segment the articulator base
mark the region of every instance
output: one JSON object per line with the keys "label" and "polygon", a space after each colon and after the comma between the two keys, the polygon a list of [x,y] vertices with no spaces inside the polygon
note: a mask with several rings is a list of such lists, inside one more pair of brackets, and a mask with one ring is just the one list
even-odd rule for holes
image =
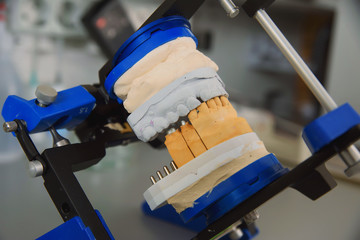
{"label": "articulator base", "polygon": [[[125,123],[127,115],[113,115],[114,112],[122,112],[118,103],[104,95],[103,87],[104,81],[113,67],[111,60],[100,70],[100,85],[79,87],[59,94],[59,99],[48,102],[25,101],[13,96],[7,109],[9,110],[4,127],[5,131],[14,133],[28,158],[30,170],[33,176],[43,176],[44,184],[58,211],[65,223],[39,239],[114,239],[101,216],[92,206],[76,178],[73,172],[82,170],[99,162],[105,155],[105,148],[136,141],[136,137],[131,131],[119,133],[106,127],[107,123]],[[326,161],[337,154],[341,155],[348,167],[346,173],[350,176],[359,171],[360,165],[356,158],[358,151],[351,144],[360,139],[360,116],[347,104],[338,108],[305,64],[274,25],[263,9],[272,4],[273,0],[249,0],[243,6],[244,10],[258,21],[273,39],[328,112],[306,127],[303,136],[313,155],[291,171],[282,173],[259,187],[244,198],[238,199],[227,211],[208,209],[187,224],[186,227],[200,232],[194,239],[250,239],[258,233],[254,223],[257,217],[255,209],[286,188],[292,187],[311,199],[316,200],[336,186],[335,181],[324,165]],[[205,0],[166,0],[143,25],[167,16],[179,15],[189,19]],[[54,140],[54,148],[47,149],[40,155],[28,133],[48,130],[52,133]],[[65,127],[75,127],[82,144],[71,144],[54,130]],[[80,94],[66,94],[72,92],[81,93],[87,101],[78,105],[62,102],[63,97],[70,100]],[[144,205],[145,213],[178,224],[179,216],[177,221],[160,213],[167,209],[161,208],[151,214]],[[22,111],[23,116],[16,116],[17,106],[35,111]],[[224,3],[229,0],[221,0],[229,9],[229,16],[234,16],[237,11]],[[230,194],[222,196],[215,204],[221,204]],[[37,110],[40,105],[43,115],[39,115]],[[261,178],[248,184],[255,185]],[[85,120],[79,126],[80,120]],[[46,90],[46,97],[50,96]]]}

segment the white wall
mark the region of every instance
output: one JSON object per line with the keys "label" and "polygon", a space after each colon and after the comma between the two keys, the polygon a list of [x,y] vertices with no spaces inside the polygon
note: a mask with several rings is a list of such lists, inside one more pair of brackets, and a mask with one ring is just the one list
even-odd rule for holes
{"label": "white wall", "polygon": [[328,74],[328,90],[338,104],[349,102],[354,106],[357,111],[360,112],[360,45],[360,1],[356,0],[341,0],[337,2],[336,9],[336,17],[335,28],[332,46],[332,50],[330,66]]}

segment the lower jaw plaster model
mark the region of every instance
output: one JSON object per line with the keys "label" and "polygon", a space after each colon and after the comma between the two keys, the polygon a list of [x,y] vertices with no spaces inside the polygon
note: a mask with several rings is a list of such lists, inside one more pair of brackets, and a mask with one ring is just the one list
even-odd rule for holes
{"label": "lower jaw plaster model", "polygon": [[[182,37],[164,44],[149,53],[119,78],[114,85],[114,91],[117,96],[124,100],[124,106],[131,114],[127,120],[138,137],[145,142],[155,138],[159,134],[167,132],[165,144],[178,169],[183,171],[182,176],[171,176],[167,184],[147,191],[145,196],[152,210],[165,202],[171,203],[178,213],[194,206],[194,201],[237,172],[255,161],[269,154],[263,144],[252,130],[244,118],[238,117],[236,112],[228,100],[224,85],[217,73],[218,68],[216,64],[196,49],[196,45],[193,39],[189,37]],[[168,131],[175,126],[179,119],[183,120],[181,126],[172,132]],[[191,177],[194,171],[198,177]],[[174,182],[179,185],[174,189]]]}

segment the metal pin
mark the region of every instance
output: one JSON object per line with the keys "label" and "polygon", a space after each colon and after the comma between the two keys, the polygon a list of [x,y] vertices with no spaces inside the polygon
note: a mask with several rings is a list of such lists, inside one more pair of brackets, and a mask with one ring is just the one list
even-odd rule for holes
{"label": "metal pin", "polygon": [[54,127],[52,127],[51,126],[50,131],[53,137],[53,147],[61,147],[67,145],[71,144],[69,143],[71,142],[67,139],[63,137],[58,133]]}
{"label": "metal pin", "polygon": [[175,162],[173,160],[170,164],[171,167],[173,171],[177,170],[178,168]]}
{"label": "metal pin", "polygon": [[153,185],[156,184],[156,180],[153,175],[152,177],[151,175],[150,179]]}
{"label": "metal pin", "polygon": [[160,181],[163,177],[161,172],[159,171],[156,172],[156,173],[159,178]]}
{"label": "metal pin", "polygon": [[170,171],[167,166],[164,166],[163,168],[167,176],[168,175],[170,174]]}
{"label": "metal pin", "polygon": [[3,130],[8,133],[16,131],[18,127],[18,125],[15,121],[11,121],[9,122],[5,122],[3,125]]}
{"label": "metal pin", "polygon": [[219,1],[221,5],[224,9],[226,12],[228,17],[232,18],[236,17],[239,13],[239,8],[230,0],[219,0]]}
{"label": "metal pin", "polygon": [[172,128],[167,131],[167,135],[169,135],[175,132],[177,130],[174,128]]}

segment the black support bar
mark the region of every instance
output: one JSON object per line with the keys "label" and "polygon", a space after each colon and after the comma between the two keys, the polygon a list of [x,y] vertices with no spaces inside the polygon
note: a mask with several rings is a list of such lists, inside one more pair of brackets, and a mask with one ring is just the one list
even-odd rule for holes
{"label": "black support bar", "polygon": [[105,155],[105,147],[102,142],[96,141],[78,144],[72,144],[64,146],[47,149],[40,155],[32,141],[27,131],[26,125],[23,121],[15,119],[18,126],[15,134],[29,161],[37,160],[41,162],[44,168],[42,176],[44,180],[44,185],[47,190],[57,209],[64,221],[68,221],[74,217],[79,216],[85,225],[90,228],[96,239],[110,240],[110,237],[91,204],[76,178],[73,172],[87,168],[99,162]]}
{"label": "black support bar", "polygon": [[271,4],[275,2],[275,0],[247,0],[242,6],[242,7],[248,16],[252,18],[256,13],[259,10],[268,8]]}
{"label": "black support bar", "polygon": [[188,19],[190,19],[205,1],[206,0],[167,0],[161,4],[159,8],[149,17],[141,27],[142,27],[148,24],[161,18],[173,15],[179,15],[184,17]]}

